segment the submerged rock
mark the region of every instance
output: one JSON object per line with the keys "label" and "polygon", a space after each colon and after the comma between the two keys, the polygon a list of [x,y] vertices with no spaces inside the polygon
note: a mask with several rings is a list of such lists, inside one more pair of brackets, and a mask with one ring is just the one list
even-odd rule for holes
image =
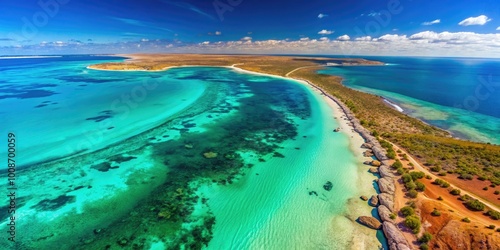
{"label": "submerged rock", "polygon": [[330,191],[332,189],[333,185],[333,183],[329,181],[327,181],[326,184],[323,185],[323,187],[326,191]]}
{"label": "submerged rock", "polygon": [[204,157],[208,159],[216,158],[218,155],[217,153],[213,152],[207,152],[203,154]]}
{"label": "submerged rock", "polygon": [[317,192],[315,191],[311,191],[310,190],[309,195],[314,195],[318,196]]}
{"label": "submerged rock", "polygon": [[194,146],[191,144],[186,144],[183,146],[187,149],[193,149]]}
{"label": "submerged rock", "polygon": [[380,229],[382,225],[380,221],[373,217],[369,216],[360,216],[358,219],[359,223],[368,227],[376,230]]}
{"label": "submerged rock", "polygon": [[380,200],[376,197],[378,196],[372,195],[369,201],[369,205],[375,207],[378,205],[379,201]]}

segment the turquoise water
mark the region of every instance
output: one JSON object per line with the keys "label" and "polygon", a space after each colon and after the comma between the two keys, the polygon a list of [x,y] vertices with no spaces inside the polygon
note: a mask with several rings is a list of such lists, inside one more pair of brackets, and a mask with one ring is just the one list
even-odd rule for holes
{"label": "turquoise water", "polygon": [[[368,249],[378,249],[380,233],[363,227],[354,221],[359,215],[370,215],[373,209],[356,197],[375,193],[371,182],[374,178],[349,149],[349,139],[345,134],[332,132],[338,125],[332,114],[332,109],[323,101],[321,96],[302,84],[280,78],[241,73],[227,68],[201,67],[183,67],[161,72],[119,72],[88,70],[86,65],[119,59],[84,57],[55,58],[3,61],[0,112],[6,121],[1,133],[14,132],[18,140],[16,160],[21,167],[17,172],[16,245],[18,249],[102,249],[106,248],[171,249],[183,248],[190,249],[286,249],[298,247],[304,249],[346,249],[355,242]],[[8,221],[7,207],[2,205],[0,217],[2,228]],[[332,181],[332,191],[327,191],[322,186]],[[6,191],[7,185],[2,181],[0,188]]]}
{"label": "turquoise water", "polygon": [[414,58],[392,57],[374,57],[369,59],[380,60],[388,65],[371,67],[365,66],[357,67],[330,67],[320,73],[344,76],[344,84],[349,87],[382,96],[402,107],[405,113],[452,132],[455,136],[470,140],[500,144],[500,60],[491,59],[455,58]]}

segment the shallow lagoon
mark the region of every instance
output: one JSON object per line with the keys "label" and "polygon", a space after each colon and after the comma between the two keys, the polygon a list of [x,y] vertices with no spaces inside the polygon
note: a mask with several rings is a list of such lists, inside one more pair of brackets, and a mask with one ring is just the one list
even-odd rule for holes
{"label": "shallow lagoon", "polygon": [[[18,248],[25,249],[58,247],[84,249],[132,247],[157,249],[179,246],[198,248],[206,246],[211,249],[279,249],[296,247],[305,248],[346,248],[353,243],[353,236],[360,232],[367,235],[365,242],[375,249],[379,244],[373,231],[364,229],[353,220],[358,216],[371,214],[371,208],[356,197],[373,191],[360,188],[360,162],[349,149],[349,140],[344,134],[331,132],[337,125],[328,106],[307,87],[293,81],[256,75],[245,74],[224,68],[198,67],[177,68],[162,72],[119,72],[86,70],[87,61],[44,65],[45,80],[57,86],[29,86],[56,94],[15,100],[24,123],[17,123],[20,159],[26,155],[26,168],[18,173]],[[67,147],[78,146],[86,131],[94,126],[107,131],[88,150],[69,152]],[[128,110],[119,105],[113,107],[108,104],[128,93],[132,96],[142,86],[146,91],[146,95],[130,105]],[[64,137],[68,145],[54,142],[53,137]],[[322,187],[328,180],[334,184],[330,192]],[[29,148],[41,148],[42,156]],[[39,107],[35,104],[55,103],[50,105]],[[74,72],[83,72],[84,76],[75,76]],[[64,117],[68,122],[57,123]],[[4,103],[14,98],[3,98]],[[3,226],[7,217],[2,216]],[[59,156],[64,158],[48,161]]]}

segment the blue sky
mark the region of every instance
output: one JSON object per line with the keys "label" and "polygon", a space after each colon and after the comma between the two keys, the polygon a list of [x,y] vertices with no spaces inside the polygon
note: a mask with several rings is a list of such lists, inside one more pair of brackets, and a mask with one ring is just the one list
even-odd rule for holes
{"label": "blue sky", "polygon": [[0,8],[0,54],[113,53],[164,52],[249,53],[286,53],[412,55],[500,56],[500,2],[496,0],[354,0],[350,1],[328,0],[278,0],[274,1],[254,0],[147,0],[141,1],[119,0],[24,0],[20,1],[3,1]]}

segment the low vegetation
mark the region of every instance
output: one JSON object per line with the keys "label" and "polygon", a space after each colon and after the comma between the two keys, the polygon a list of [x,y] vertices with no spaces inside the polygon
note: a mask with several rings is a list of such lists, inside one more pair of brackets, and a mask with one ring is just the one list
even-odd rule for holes
{"label": "low vegetation", "polygon": [[470,199],[472,200],[468,200],[465,204],[467,208],[473,211],[483,211],[485,208],[485,204],[475,199]]}
{"label": "low vegetation", "polygon": [[407,227],[411,229],[414,234],[418,234],[420,230],[421,224],[420,219],[418,216],[414,215],[409,215],[411,216],[406,217],[405,222],[404,222]]}

